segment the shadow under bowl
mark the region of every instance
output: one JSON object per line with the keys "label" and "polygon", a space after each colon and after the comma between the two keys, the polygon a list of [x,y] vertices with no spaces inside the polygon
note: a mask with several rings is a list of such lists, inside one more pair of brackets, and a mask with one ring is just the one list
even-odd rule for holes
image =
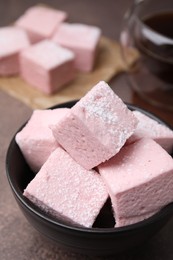
{"label": "shadow under bowl", "polygon": [[[153,216],[145,220],[135,224],[124,227],[116,228],[87,228],[70,226],[70,225],[64,222],[53,219],[37,207],[25,197],[23,195],[23,191],[27,185],[34,177],[34,173],[28,167],[18,146],[15,141],[15,134],[7,150],[6,163],[6,167],[7,177],[14,196],[22,212],[33,227],[47,237],[55,241],[59,245],[71,251],[84,254],[95,255],[111,255],[123,252],[141,245],[159,231],[168,221],[172,217],[173,211],[173,203],[172,203],[165,207],[159,212]],[[165,124],[164,122],[152,114],[144,110],[129,104],[127,104],[128,108],[132,110],[137,110],[145,114],[160,123]],[[52,109],[64,107],[72,107],[77,101],[72,101],[52,107]],[[18,131],[22,130],[22,126]]]}

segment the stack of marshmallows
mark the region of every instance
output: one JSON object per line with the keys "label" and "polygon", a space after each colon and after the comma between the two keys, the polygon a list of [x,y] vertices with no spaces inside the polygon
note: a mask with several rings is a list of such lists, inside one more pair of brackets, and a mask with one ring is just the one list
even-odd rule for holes
{"label": "stack of marshmallows", "polygon": [[75,79],[76,75],[76,70],[84,72],[89,72],[93,70],[94,66],[99,42],[101,34],[101,29],[95,26],[80,24],[75,24],[64,22],[68,16],[66,12],[42,6],[33,6],[27,10],[24,14],[15,21],[14,26],[0,27],[0,76],[9,76],[18,74],[27,82],[34,87],[46,94],[52,94],[65,85]]}
{"label": "stack of marshmallows", "polygon": [[21,131],[17,133],[16,140],[29,166],[36,175],[23,192],[25,196],[44,211],[56,218],[77,226],[92,227],[96,219],[107,200],[111,199],[112,212],[115,219],[115,228],[135,223],[150,217],[166,205],[173,201],[173,160],[170,155],[173,145],[173,131],[138,111],[131,111],[106,83],[102,81],[96,85],[70,109],[66,108],[59,108],[52,110],[35,110],[29,121]]}

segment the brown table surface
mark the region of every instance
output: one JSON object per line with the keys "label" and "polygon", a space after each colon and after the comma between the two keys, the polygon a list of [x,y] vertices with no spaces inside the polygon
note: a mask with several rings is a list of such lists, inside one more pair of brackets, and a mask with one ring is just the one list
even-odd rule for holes
{"label": "brown table surface", "polygon": [[[0,117],[1,121],[0,126],[0,190],[1,194],[0,199],[0,259],[5,260],[21,260],[30,259],[34,260],[57,259],[101,259],[98,257],[92,257],[74,254],[68,252],[63,250],[49,242],[31,227],[18,208],[10,190],[5,174],[5,156],[10,140],[15,132],[24,121],[31,115],[32,111],[29,107],[0,91]],[[78,0],[48,0],[42,2],[54,7],[67,11],[69,13],[71,22],[81,22],[94,25],[101,27],[105,36],[113,39],[118,40],[121,23],[124,12],[130,4],[131,0]],[[142,260],[146,259],[169,260],[173,260],[173,218],[163,229],[142,248],[140,252],[127,253],[117,257],[106,257],[103,259],[138,259]],[[173,118],[171,113],[153,107],[139,98],[131,89],[127,83],[123,74],[111,80],[110,85],[119,96],[125,101],[135,104],[152,112],[159,116],[173,126]],[[0,25],[3,26],[13,22],[26,8],[39,2],[32,0],[2,0],[0,3]]]}

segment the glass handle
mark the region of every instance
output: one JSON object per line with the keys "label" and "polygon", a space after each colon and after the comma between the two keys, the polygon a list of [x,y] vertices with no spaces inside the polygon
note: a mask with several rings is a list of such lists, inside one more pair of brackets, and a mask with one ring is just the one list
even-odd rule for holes
{"label": "glass handle", "polygon": [[138,5],[145,1],[146,0],[134,0],[134,1],[131,6],[124,15],[123,23],[121,32],[120,37],[120,41],[122,45],[122,46],[127,47],[129,44],[130,46],[129,37],[129,33],[133,27],[133,20],[134,22],[133,16],[135,13],[135,11]]}
{"label": "glass handle", "polygon": [[143,2],[145,1],[143,0],[135,0],[132,5],[131,8],[130,7],[126,13],[125,12],[124,18],[125,20],[129,20],[134,12],[137,6]]}

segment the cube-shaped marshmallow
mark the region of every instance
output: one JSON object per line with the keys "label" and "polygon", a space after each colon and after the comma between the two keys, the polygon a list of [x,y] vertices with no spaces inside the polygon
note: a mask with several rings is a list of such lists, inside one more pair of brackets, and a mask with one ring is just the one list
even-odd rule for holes
{"label": "cube-shaped marshmallow", "polygon": [[47,40],[43,40],[45,41],[40,42],[21,52],[20,58],[21,74],[22,78],[34,87],[38,89],[46,94],[51,94],[55,92],[67,83],[74,79],[75,75],[74,62],[74,55],[71,51],[57,45],[51,41]]}
{"label": "cube-shaped marshmallow", "polygon": [[135,142],[135,141],[145,137],[146,138],[150,138],[154,140],[159,144],[169,153],[171,153],[173,150],[173,132],[171,129],[164,125],[156,121],[144,114],[138,111],[133,111],[134,114],[138,120],[138,124],[136,129],[133,135],[128,139],[127,143]]}
{"label": "cube-shaped marshmallow", "polygon": [[55,121],[51,128],[56,139],[75,160],[86,169],[91,169],[101,163],[115,155],[119,151],[126,141],[126,139],[130,137],[136,127],[137,121],[133,114],[122,101],[111,89],[105,82],[101,81],[95,86],[79,101],[75,104],[62,120],[57,122]]}
{"label": "cube-shaped marshmallow", "polygon": [[49,126],[54,120],[58,120],[66,114],[68,110],[67,108],[58,109],[50,110],[35,110],[27,123],[21,131],[17,133],[16,137],[16,141],[19,146],[26,161],[30,167],[34,172],[38,172],[49,156],[59,145],[52,134],[52,132],[49,127]]}
{"label": "cube-shaped marshmallow", "polygon": [[163,207],[173,201],[173,159],[165,150],[152,139],[143,138],[129,145],[124,146],[119,153],[108,161],[98,166],[98,170],[106,184],[110,195],[115,215],[117,227],[124,225],[124,221],[126,220],[126,224],[131,224],[135,221],[142,220],[142,216],[145,218],[153,213],[158,211]]}
{"label": "cube-shaped marshmallow", "polygon": [[78,70],[82,71],[87,72],[91,71],[93,69],[97,52],[99,40],[101,35],[101,31],[98,27],[85,25],[83,24],[74,24],[62,23],[57,30],[54,35],[52,39],[57,43],[71,50],[75,53],[75,66]]}
{"label": "cube-shaped marshmallow", "polygon": [[50,156],[36,176],[29,184],[23,194],[39,207],[56,218],[63,221],[67,221],[68,223],[91,228],[95,220],[101,209],[108,197],[108,194],[104,184],[99,174],[95,170],[87,171],[79,165],[61,148],[57,148]]}
{"label": "cube-shaped marshmallow", "polygon": [[16,26],[21,28],[25,30],[27,33],[30,39],[31,43],[35,43],[37,42],[51,37],[60,24],[67,18],[67,13],[63,11],[57,10],[44,6],[39,5],[41,6],[34,6],[29,8],[15,23]]}
{"label": "cube-shaped marshmallow", "polygon": [[10,27],[1,27],[0,30],[0,75],[6,76],[11,75],[13,75],[19,73],[19,52],[23,49],[29,46],[29,40],[27,35],[25,31],[21,29],[8,26]]}

